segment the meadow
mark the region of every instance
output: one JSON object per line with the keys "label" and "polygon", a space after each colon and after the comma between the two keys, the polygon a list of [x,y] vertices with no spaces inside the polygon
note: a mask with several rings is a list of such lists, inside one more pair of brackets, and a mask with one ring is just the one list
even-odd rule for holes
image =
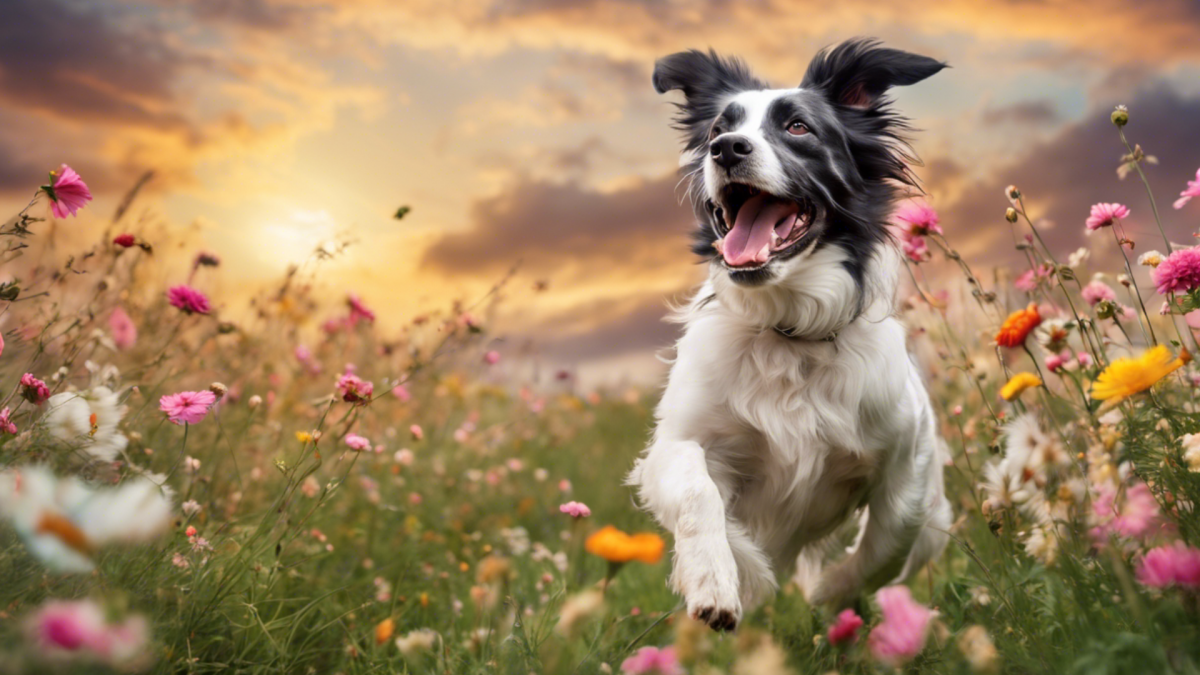
{"label": "meadow", "polygon": [[[909,272],[900,308],[929,383],[946,445],[946,479],[956,515],[947,552],[906,586],[863,595],[847,614],[810,606],[792,584],[749,615],[736,633],[718,634],[687,618],[667,584],[671,539],[637,508],[623,479],[651,430],[656,390],[582,390],[569,371],[523,380],[492,332],[510,276],[488,293],[385,331],[351,288],[334,303],[314,291],[323,260],[340,253],[327,245],[255,297],[249,311],[225,317],[207,291],[223,270],[217,256],[193,249],[185,266],[166,262],[163,252],[178,247],[169,232],[141,227],[135,190],[96,241],[61,236],[91,199],[85,181],[64,165],[0,231],[4,271],[0,293],[0,672],[299,673],[629,673],[767,675],[790,673],[1200,673],[1200,444],[1193,312],[1200,308],[1200,250],[1183,231],[1133,243],[1122,225],[1132,212],[1156,222],[1158,208],[1190,210],[1200,222],[1200,176],[1157,188],[1180,198],[1157,205],[1143,169],[1147,154],[1125,139],[1136,132],[1136,111],[1113,112],[1113,146],[1127,179],[1147,182],[1144,204],[1098,204],[1074,226],[1091,230],[1090,249],[1051,251],[1032,217],[1037,186],[996,195],[994,228],[1008,228],[1027,266],[1000,274],[974,268],[953,246],[955,229],[985,224],[939,222],[935,206],[918,200],[901,205],[894,224]],[[955,272],[953,285],[929,272],[933,264]]]}

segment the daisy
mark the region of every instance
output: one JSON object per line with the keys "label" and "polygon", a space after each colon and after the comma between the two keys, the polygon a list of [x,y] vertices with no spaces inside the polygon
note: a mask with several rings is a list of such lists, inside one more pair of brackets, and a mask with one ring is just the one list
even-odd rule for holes
{"label": "daisy", "polygon": [[120,402],[119,396],[107,387],[99,386],[87,392],[67,392],[56,394],[48,399],[46,415],[42,419],[53,437],[73,446],[99,460],[112,461],[126,448],[128,440],[117,428],[125,413],[126,409]]}
{"label": "daisy", "polygon": [[1170,373],[1180,368],[1192,359],[1186,349],[1182,350],[1179,356],[1173,359],[1166,345],[1159,345],[1144,352],[1139,357],[1122,357],[1111,362],[1100,374],[1092,385],[1090,395],[1093,400],[1103,400],[1113,404],[1137,393],[1148,389]]}

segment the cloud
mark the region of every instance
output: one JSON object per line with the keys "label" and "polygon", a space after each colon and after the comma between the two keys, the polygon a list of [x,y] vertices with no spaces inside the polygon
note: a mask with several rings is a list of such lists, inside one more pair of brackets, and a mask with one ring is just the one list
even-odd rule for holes
{"label": "cloud", "polygon": [[990,106],[981,113],[981,122],[987,125],[1006,124],[1025,126],[1038,126],[1049,125],[1059,121],[1059,114],[1052,101],[1045,100],[1026,100],[1006,105]]}
{"label": "cloud", "polygon": [[668,309],[664,295],[653,294],[618,302],[607,300],[590,303],[534,326],[519,334],[538,340],[542,352],[553,358],[568,362],[602,358],[640,352],[653,352],[668,347],[678,339],[680,326],[664,321]]}

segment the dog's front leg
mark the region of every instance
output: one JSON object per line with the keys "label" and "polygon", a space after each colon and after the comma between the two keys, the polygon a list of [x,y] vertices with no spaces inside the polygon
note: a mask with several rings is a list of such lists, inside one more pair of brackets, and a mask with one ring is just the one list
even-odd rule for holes
{"label": "dog's front leg", "polygon": [[742,610],[739,594],[738,570],[727,534],[724,496],[709,473],[704,449],[695,441],[658,441],[649,450],[634,472],[641,500],[663,526],[673,532],[675,540],[672,585],[686,599],[688,615],[720,630],[733,630],[741,620]]}

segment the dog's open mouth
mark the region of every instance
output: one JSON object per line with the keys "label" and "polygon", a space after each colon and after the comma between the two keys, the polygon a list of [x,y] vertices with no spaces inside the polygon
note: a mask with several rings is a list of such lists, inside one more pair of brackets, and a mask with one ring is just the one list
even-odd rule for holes
{"label": "dog's open mouth", "polygon": [[720,236],[713,245],[730,268],[754,268],[763,266],[776,254],[788,249],[804,237],[812,223],[815,212],[814,204],[808,198],[798,202],[772,195],[752,186],[737,183],[728,185],[721,190],[718,200],[709,203]]}

